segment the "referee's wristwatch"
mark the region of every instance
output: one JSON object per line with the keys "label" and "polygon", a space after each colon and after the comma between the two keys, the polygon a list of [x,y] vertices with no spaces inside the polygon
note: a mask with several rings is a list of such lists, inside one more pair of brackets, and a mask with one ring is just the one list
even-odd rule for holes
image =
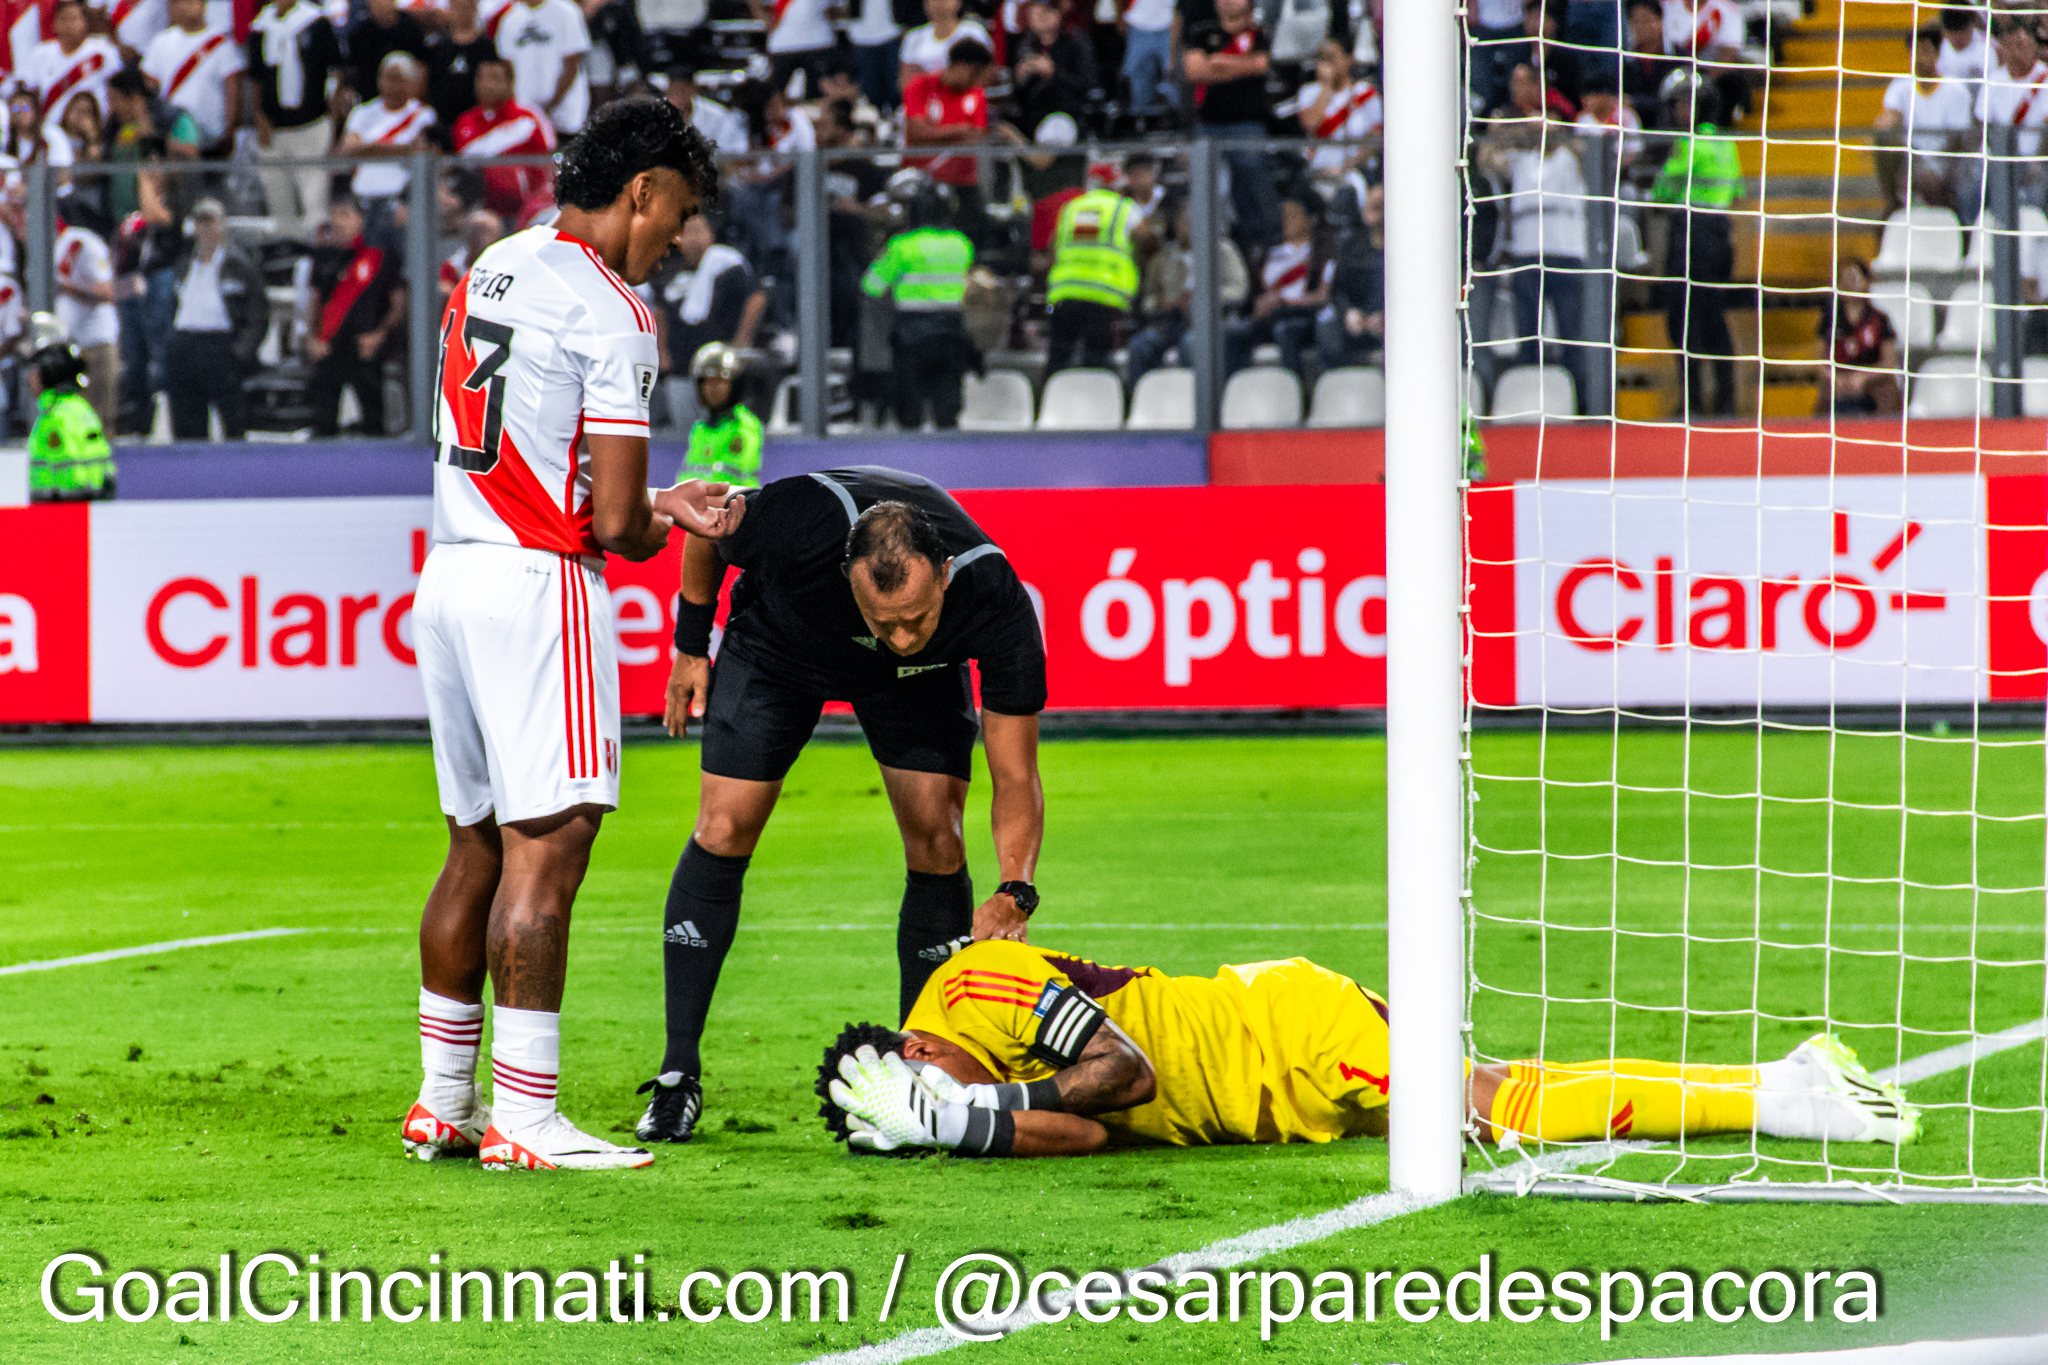
{"label": "referee's wristwatch", "polygon": [[1027,918],[1034,912],[1039,903],[1039,893],[1030,881],[1014,880],[1000,883],[996,889],[997,893],[1009,895]]}

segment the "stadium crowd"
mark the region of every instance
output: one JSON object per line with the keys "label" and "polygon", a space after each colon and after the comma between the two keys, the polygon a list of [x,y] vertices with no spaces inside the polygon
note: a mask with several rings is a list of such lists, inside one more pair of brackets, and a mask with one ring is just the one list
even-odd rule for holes
{"label": "stadium crowd", "polygon": [[[678,105],[726,158],[726,194],[646,292],[661,325],[661,418],[682,429],[698,414],[691,362],[712,341],[739,352],[745,402],[764,417],[795,360],[794,152],[825,150],[830,337],[849,382],[833,401],[871,423],[957,420],[957,404],[905,402],[900,336],[910,312],[958,313],[958,373],[1000,362],[1043,376],[1067,365],[1115,366],[1127,390],[1176,359],[1192,320],[1188,138],[1283,138],[1282,147],[1227,146],[1216,276],[1225,369],[1280,365],[1301,379],[1375,360],[1383,335],[1377,0],[1322,5],[1236,0],[868,0],[849,9],[809,0],[437,0],[402,8],[396,0],[174,0],[106,8],[58,0],[42,22],[48,38],[12,52],[0,221],[0,344],[19,349],[26,200],[20,166],[46,163],[57,193],[56,312],[86,361],[86,392],[110,432],[139,437],[167,417],[179,439],[258,430],[375,433],[405,425],[385,394],[402,395],[407,299],[404,226],[413,152],[435,151],[444,296],[480,249],[553,211],[547,155],[608,99],[651,94]],[[1733,279],[1726,210],[1744,186],[1725,129],[1748,111],[1773,42],[1770,0],[1479,0],[1470,21],[1472,327],[1483,385],[1503,363],[1562,363],[1583,403],[1595,337],[1582,310],[1591,201],[1613,192],[1635,259],[1599,266],[1646,278],[1690,355],[1700,412],[1729,410],[1728,337],[1715,293]],[[1899,151],[1886,179],[1899,202],[1976,203],[1983,158],[1968,151],[1984,122],[2048,123],[2033,15],[1998,17],[1989,41],[1963,9],[1915,37],[1914,76],[1894,83],[1873,136]],[[875,270],[915,230],[958,232],[966,242],[941,295],[912,300]],[[2029,162],[2023,189],[2037,203],[2042,179]],[[1103,142],[1146,149],[1108,157]]]}

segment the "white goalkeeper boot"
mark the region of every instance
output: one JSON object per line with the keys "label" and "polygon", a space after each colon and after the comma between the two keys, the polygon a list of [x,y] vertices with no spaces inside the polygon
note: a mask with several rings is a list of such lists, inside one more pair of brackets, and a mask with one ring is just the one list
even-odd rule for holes
{"label": "white goalkeeper boot", "polygon": [[1909,1103],[1899,1086],[1877,1081],[1859,1061],[1854,1051],[1831,1033],[1817,1033],[1781,1061],[1759,1067],[1759,1088],[1756,1095],[1757,1131],[1774,1136],[1818,1140],[1907,1144],[1918,1140],[1922,1130],[1921,1112]]}
{"label": "white goalkeeper boot", "polygon": [[586,1134],[560,1113],[550,1110],[545,1117],[526,1127],[505,1133],[494,1122],[482,1138],[480,1163],[485,1170],[592,1170],[640,1168],[653,1164],[654,1156],[644,1149],[620,1146]]}

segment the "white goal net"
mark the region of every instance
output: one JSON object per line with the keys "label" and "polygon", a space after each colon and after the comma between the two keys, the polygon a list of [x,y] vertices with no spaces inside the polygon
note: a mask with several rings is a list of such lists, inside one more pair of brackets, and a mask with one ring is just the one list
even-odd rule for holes
{"label": "white goal net", "polygon": [[[1669,1136],[1617,1102],[1594,1133],[1578,1115],[1510,1105],[1510,1142],[1584,1144],[1545,1188],[1712,1197],[2048,1198],[2048,818],[2042,699],[2048,659],[2047,315],[2036,311],[2048,267],[2038,128],[2048,125],[2048,14],[1843,0],[1673,0],[1660,6],[1466,6],[1463,398],[1485,465],[1467,492],[1466,1047],[1472,1064],[1579,1064],[1614,1081],[1636,1072],[1605,1060],[1742,1068],[1783,1058],[1814,1034],[1832,1034],[1922,1113],[1917,1142],[1790,1139],[1747,1128]],[[1468,1150],[1474,1174],[1514,1158],[1483,1143]]]}

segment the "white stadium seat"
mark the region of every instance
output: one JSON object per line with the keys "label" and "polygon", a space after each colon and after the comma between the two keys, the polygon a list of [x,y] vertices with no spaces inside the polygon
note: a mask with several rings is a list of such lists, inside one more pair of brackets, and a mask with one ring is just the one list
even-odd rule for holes
{"label": "white stadium seat", "polygon": [[1922,365],[1911,381],[1908,416],[1931,418],[1956,418],[1990,414],[1992,409],[1992,386],[1981,363],[1973,357],[1936,357]]}
{"label": "white stadium seat", "polygon": [[1140,377],[1132,393],[1130,410],[1126,430],[1190,430],[1195,424],[1195,387],[1193,370],[1182,367],[1163,367],[1150,370]]}
{"label": "white stadium seat", "polygon": [[1300,380],[1291,370],[1275,367],[1250,367],[1231,375],[1225,387],[1221,406],[1220,427],[1228,430],[1293,428],[1301,425],[1302,393]]}
{"label": "white stadium seat", "polygon": [[1994,346],[1993,314],[1983,301],[1986,290],[1978,283],[1973,281],[1958,285],[1946,301],[1943,325],[1935,343],[1937,350],[1979,356],[1988,354]]}
{"label": "white stadium seat", "polygon": [[1019,431],[1031,429],[1033,413],[1033,396],[1030,381],[1023,373],[1014,370],[992,369],[982,376],[967,375],[963,382],[963,406],[959,425],[961,429],[973,431]]}
{"label": "white stadium seat", "polygon": [[2021,405],[2022,415],[2028,417],[2048,417],[2048,356],[2032,356],[2022,360]]}
{"label": "white stadium seat", "polygon": [[1560,366],[1514,366],[1503,372],[1495,383],[1492,410],[1494,421],[1513,424],[1535,423],[1552,418],[1569,418],[1576,415],[1577,405],[1574,385],[1569,372]]}
{"label": "white stadium seat", "polygon": [[1934,338],[1934,307],[1931,292],[1920,283],[1904,284],[1894,281],[1873,286],[1869,298],[1871,306],[1886,314],[1902,344],[1902,351],[1909,356],[1932,347]]}
{"label": "white stadium seat", "polygon": [[1893,212],[1884,225],[1878,257],[1871,264],[1872,275],[1885,276],[1953,271],[1960,267],[1962,259],[1960,222],[1951,209],[1919,205]]}
{"label": "white stadium seat", "polygon": [[1332,369],[1319,377],[1314,390],[1306,425],[1311,428],[1377,427],[1385,424],[1386,393],[1384,372],[1378,368],[1361,366]]}
{"label": "white stadium seat", "polygon": [[1060,370],[1047,378],[1037,423],[1038,430],[1116,430],[1123,426],[1123,391],[1121,379],[1109,369],[1083,369]]}

